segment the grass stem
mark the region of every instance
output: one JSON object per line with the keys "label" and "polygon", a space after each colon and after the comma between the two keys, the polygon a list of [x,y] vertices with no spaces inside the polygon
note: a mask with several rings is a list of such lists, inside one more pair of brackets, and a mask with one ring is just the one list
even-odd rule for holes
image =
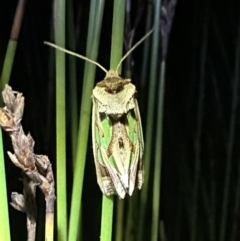
{"label": "grass stem", "polygon": [[[56,166],[57,172],[56,178],[57,192],[57,220],[58,240],[63,241],[67,240],[67,204],[66,179],[67,181],[66,172],[66,99],[65,95],[66,95],[65,89],[66,83],[66,74],[65,53],[56,50],[56,153],[57,162]],[[65,0],[57,0],[54,5],[55,27],[55,43],[65,48],[65,36],[66,4]]]}
{"label": "grass stem", "polygon": [[150,172],[152,147],[153,133],[154,107],[155,103],[157,75],[158,64],[159,54],[159,31],[158,27],[160,24],[161,0],[156,0],[154,7],[154,30],[152,40],[151,59],[149,85],[147,105],[147,115],[145,137],[145,148],[144,163],[145,171],[144,184],[140,196],[140,212],[139,225],[138,240],[144,240],[145,223],[147,203],[148,198],[149,182],[149,178]]}
{"label": "grass stem", "polygon": [[[5,85],[9,83],[16,51],[17,43],[20,31],[25,10],[26,0],[19,0],[18,3],[15,14],[12,28],[3,65],[2,71],[0,79],[0,91],[2,91]],[[2,137],[2,131],[0,128],[0,196],[2,197],[0,200],[1,213],[0,218],[0,240],[9,241],[11,240],[10,228],[8,208],[8,197],[7,193],[6,172],[5,168],[4,155]],[[3,103],[1,98],[0,103]]]}
{"label": "grass stem", "polygon": [[[115,0],[114,3],[113,15],[112,32],[111,55],[110,64],[110,68],[115,70],[122,56],[123,40],[124,31],[125,9],[125,0]],[[102,209],[101,232],[101,241],[111,241],[112,239],[112,231],[113,211],[114,201],[113,197],[108,198],[110,197],[103,196],[102,203]]]}
{"label": "grass stem", "polygon": [[156,132],[155,153],[155,160],[153,178],[153,198],[152,219],[152,224],[151,241],[157,241],[159,236],[160,208],[161,180],[161,176],[162,154],[162,146],[163,126],[164,104],[164,100],[165,78],[165,61],[162,61],[161,64],[160,81],[158,95],[158,99],[157,120]]}
{"label": "grass stem", "polygon": [[[88,143],[89,132],[91,111],[91,100],[92,90],[94,85],[96,66],[90,63],[85,62],[83,85],[82,97],[80,113],[79,124],[78,140],[77,145],[75,167],[74,172],[73,189],[71,203],[68,240],[74,241],[78,239],[81,210],[82,191],[83,187],[84,174],[87,151]],[[87,57],[93,60],[97,60],[99,42],[101,30],[103,13],[105,2],[104,0],[98,1],[92,0],[90,4],[90,13],[88,30],[87,53]]]}

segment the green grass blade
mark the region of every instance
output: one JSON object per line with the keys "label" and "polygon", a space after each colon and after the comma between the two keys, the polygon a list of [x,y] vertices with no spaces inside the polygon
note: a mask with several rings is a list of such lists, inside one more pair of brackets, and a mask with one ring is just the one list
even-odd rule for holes
{"label": "green grass blade", "polygon": [[[122,56],[123,41],[125,12],[125,1],[123,0],[115,0],[114,3],[113,17],[112,32],[111,54],[110,67],[112,69],[116,69],[117,66]],[[114,201],[113,196],[109,197],[103,196],[102,203],[102,210],[101,231],[101,241],[111,241],[112,237],[112,225],[113,211]]]}
{"label": "green grass blade", "polygon": [[[234,146],[234,142],[236,131],[237,115],[237,111],[239,103],[239,96],[238,92],[239,88],[239,71],[240,43],[240,27],[239,25],[238,32],[237,43],[235,59],[235,63],[234,80],[232,86],[232,100],[231,113],[229,125],[229,129],[227,147],[227,157],[226,155],[227,160],[225,173],[225,177],[223,190],[224,190],[221,214],[220,235],[220,236],[219,240],[222,241],[226,240],[226,230],[228,219],[228,209],[230,201],[229,199],[229,195],[231,188],[231,179],[233,175],[232,172],[232,162]],[[203,92],[204,94],[204,89]]]}
{"label": "green grass blade", "polygon": [[[125,224],[126,226],[124,229],[125,235],[125,239],[123,240],[136,240],[136,235],[134,231],[136,230],[136,219],[137,215],[139,212],[138,206],[139,197],[139,193],[135,192],[128,201],[128,205],[126,205],[127,207],[126,220]],[[123,233],[123,230],[122,231]]]}
{"label": "green grass blade", "polygon": [[[143,60],[142,66],[141,77],[141,87],[144,89],[146,87],[148,79],[147,76],[149,72],[149,59],[150,45],[151,39],[149,38],[147,38],[144,42]],[[153,8],[152,4],[148,4],[147,13],[146,28],[145,33],[147,33],[152,27],[152,22]],[[143,103],[143,102],[141,99],[140,102],[141,106]],[[141,95],[144,96],[144,94]],[[146,106],[145,104],[144,106]]]}
{"label": "green grass blade", "polygon": [[[92,90],[94,86],[94,82],[96,66],[90,63],[85,62],[84,78],[80,115],[77,152],[76,153],[76,158],[74,174],[73,187],[70,216],[69,229],[69,233],[68,240],[72,241],[77,240],[79,233],[79,226],[81,209],[81,205],[83,182],[85,165],[87,150],[89,132],[91,109],[91,100]],[[97,1],[91,0],[90,13],[88,32],[88,41],[91,36],[91,41],[87,42],[87,50],[87,57],[88,57],[94,60],[97,59],[99,42],[101,30],[103,13],[105,1]]]}
{"label": "green grass blade", "polygon": [[[57,180],[56,184],[57,188],[57,224],[58,240],[63,241],[67,240],[67,204],[66,181],[66,123],[65,82],[65,76],[66,72],[65,65],[65,53],[56,50],[56,140],[57,170]],[[65,0],[57,0],[54,5],[55,27],[55,41],[57,45],[64,47],[65,45],[65,16],[66,6]]]}
{"label": "green grass blade", "polygon": [[12,69],[14,59],[17,45],[17,41],[13,40],[10,39],[8,43],[6,54],[4,61],[2,73],[1,75],[0,90],[3,90],[5,85],[9,82]]}
{"label": "green grass blade", "polygon": [[124,214],[124,203],[125,205],[124,201],[120,200],[117,200],[116,207],[116,217],[115,234],[115,241],[122,241],[124,236],[123,226]]}
{"label": "green grass blade", "polygon": [[[76,156],[77,137],[78,131],[78,115],[77,94],[77,78],[76,61],[76,57],[68,55],[67,57],[69,76],[68,75],[69,83],[69,100],[68,100],[71,119],[70,121],[71,131],[71,143],[72,149],[73,165],[74,167]],[[74,19],[73,2],[72,0],[68,0],[67,3],[67,44],[68,48],[75,52],[76,48],[75,32],[74,25]]]}
{"label": "green grass blade", "polygon": [[100,240],[103,241],[111,241],[112,239],[112,230],[113,212],[114,202],[114,198],[113,196],[107,197],[108,196],[103,196],[102,203],[102,207],[101,226],[101,231]]}
{"label": "green grass blade", "polygon": [[158,94],[158,99],[157,120],[156,132],[155,153],[155,160],[153,178],[154,178],[153,183],[153,198],[152,219],[152,224],[151,241],[157,241],[159,238],[160,209],[160,205],[161,183],[161,175],[162,153],[162,137],[163,123],[164,103],[164,99],[165,77],[165,61],[162,61],[161,65],[160,82]]}
{"label": "green grass blade", "polygon": [[[18,38],[22,23],[23,16],[25,11],[26,0],[19,0],[16,10],[10,38],[8,44],[6,53],[2,70],[0,81],[0,92],[4,89],[5,84],[8,84],[10,79],[13,64],[15,56]],[[7,188],[6,183],[5,167],[4,160],[4,155],[2,137],[2,131],[0,128],[0,196],[2,197],[0,200],[1,213],[0,218],[0,240],[9,241],[11,240],[10,228],[8,208]],[[1,99],[0,103],[2,103]]]}
{"label": "green grass blade", "polygon": [[156,91],[157,70],[159,59],[159,30],[160,20],[161,0],[156,0],[154,7],[154,29],[152,41],[151,59],[151,63],[149,83],[149,87],[147,107],[147,119],[146,123],[145,148],[144,162],[145,170],[144,184],[141,192],[140,207],[140,213],[138,239],[139,241],[144,239],[144,232],[145,228],[144,223],[146,215],[146,211],[148,198],[149,180],[150,169],[152,152],[152,145],[153,141],[152,140],[154,128],[153,127],[155,98],[156,94],[155,89]]}
{"label": "green grass blade", "polygon": [[2,135],[2,131],[0,128],[0,197],[1,195],[0,202],[1,211],[0,220],[0,240],[9,241],[11,240],[10,235],[9,215],[8,210],[8,201],[7,194],[6,179],[5,170],[4,157],[3,150]]}
{"label": "green grass blade", "polygon": [[9,83],[11,73],[16,50],[17,44],[18,39],[22,23],[23,16],[25,11],[26,0],[19,0],[18,3],[15,14],[11,32],[10,38],[8,43],[7,50],[5,57],[2,71],[1,75],[0,88],[1,92],[4,88],[5,84]]}
{"label": "green grass blade", "polygon": [[[122,57],[123,50],[124,34],[124,30],[125,10],[125,0],[115,0],[114,3],[113,17],[112,30],[111,50],[110,69],[116,69],[116,68]],[[121,73],[121,66],[119,69],[119,73]]]}
{"label": "green grass blade", "polygon": [[[91,3],[90,8],[89,19],[88,32],[87,37],[86,56],[93,60],[97,59],[98,52],[99,40],[97,41],[94,36],[100,34],[100,31],[98,34],[94,31],[97,31],[99,26],[96,22],[95,17],[98,7],[98,3],[92,0]],[[85,80],[86,77],[86,81],[84,81],[83,81],[83,85],[82,92],[85,93],[85,89],[86,90],[90,89],[90,85],[88,83],[87,78],[89,78],[94,79],[95,77],[96,66],[88,62],[85,62],[84,75],[84,80]],[[101,10],[97,13],[101,14]],[[94,84],[93,82],[92,89],[93,89]],[[91,47],[95,47],[94,49]],[[82,96],[82,100],[83,102],[83,98]],[[95,70],[92,72],[90,71]]]}

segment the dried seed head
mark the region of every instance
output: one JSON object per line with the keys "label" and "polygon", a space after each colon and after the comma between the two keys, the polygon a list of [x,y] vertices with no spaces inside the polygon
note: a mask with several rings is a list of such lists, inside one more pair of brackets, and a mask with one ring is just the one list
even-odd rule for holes
{"label": "dried seed head", "polygon": [[13,115],[5,109],[0,108],[0,124],[2,127],[3,128],[7,131],[13,131],[15,126],[14,119]]}

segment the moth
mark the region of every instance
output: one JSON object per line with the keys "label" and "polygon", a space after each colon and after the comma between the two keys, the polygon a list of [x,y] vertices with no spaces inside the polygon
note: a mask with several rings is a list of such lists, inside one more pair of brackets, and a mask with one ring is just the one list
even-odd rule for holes
{"label": "moth", "polygon": [[136,97],[136,87],[131,83],[131,79],[124,79],[118,75],[118,70],[125,58],[141,43],[151,34],[153,30],[151,30],[128,51],[120,61],[116,69],[112,69],[108,71],[98,63],[86,57],[64,49],[51,43],[45,42],[46,44],[65,52],[83,59],[97,65],[106,72],[105,78],[96,85],[92,93],[92,136],[94,160],[96,169],[97,181],[100,188],[103,194],[109,196],[114,194],[118,195],[120,199],[124,199],[127,193],[130,197],[135,188],[141,189],[144,179],[143,161],[144,144],[141,120],[138,104]]}

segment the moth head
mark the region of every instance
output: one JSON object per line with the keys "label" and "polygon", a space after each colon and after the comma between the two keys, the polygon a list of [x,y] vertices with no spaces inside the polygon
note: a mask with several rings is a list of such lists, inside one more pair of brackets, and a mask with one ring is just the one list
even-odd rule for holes
{"label": "moth head", "polygon": [[113,77],[118,78],[119,78],[119,76],[117,70],[114,70],[113,69],[109,70],[106,74],[105,79],[111,78],[115,78]]}

